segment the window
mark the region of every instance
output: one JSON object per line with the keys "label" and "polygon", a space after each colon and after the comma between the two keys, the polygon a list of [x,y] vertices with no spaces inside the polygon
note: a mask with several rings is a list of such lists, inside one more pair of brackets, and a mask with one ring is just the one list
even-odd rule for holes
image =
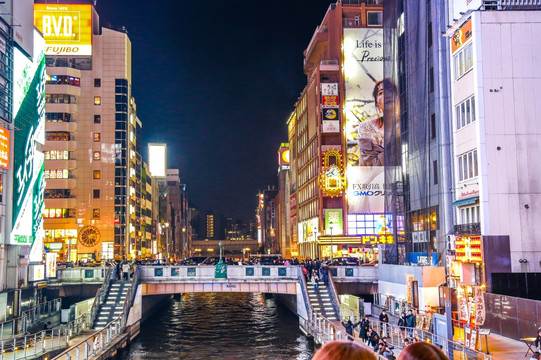
{"label": "window", "polygon": [[101,177],[101,171],[99,170],[94,170],[93,173],[93,179],[100,179]]}
{"label": "window", "polygon": [[458,177],[459,181],[464,181],[478,176],[477,151],[478,150],[474,150],[458,156]]}
{"label": "window", "polygon": [[68,132],[46,132],[46,140],[51,141],[69,141],[70,139],[70,133]]}
{"label": "window", "polygon": [[57,150],[54,150],[50,151],[46,151],[44,152],[44,156],[45,160],[68,160],[70,159],[70,155],[68,151]]}
{"label": "window", "polygon": [[94,123],[96,124],[100,124],[101,122],[101,115],[94,115]]}
{"label": "window", "polygon": [[433,163],[433,171],[434,185],[437,185],[438,183],[438,165],[437,160],[434,160]]}
{"label": "window", "polygon": [[65,169],[51,169],[47,170],[44,170],[44,178],[49,179],[68,179],[69,177],[69,170]]}
{"label": "window", "polygon": [[57,209],[53,208],[47,209],[46,207],[43,214],[44,218],[71,218],[75,217],[75,209],[67,209],[63,208]]}
{"label": "window", "polygon": [[101,160],[101,152],[99,151],[94,151],[93,154],[93,159],[96,160]]}
{"label": "window", "polygon": [[69,189],[46,189],[44,195],[45,193],[45,198],[49,199],[62,198],[70,198],[71,194]]}
{"label": "window", "polygon": [[94,133],[94,142],[100,142],[101,140],[101,133],[97,132],[98,133]]}
{"label": "window", "polygon": [[70,85],[78,87],[80,87],[80,78],[67,75],[47,75],[47,78],[46,83],[49,84],[55,84]]}
{"label": "window", "polygon": [[100,209],[98,208],[94,208],[93,211],[93,218],[96,219],[100,219]]}
{"label": "window", "polygon": [[461,77],[473,67],[473,47],[471,41],[469,44],[464,46],[462,50],[461,50],[454,56],[453,60],[454,64],[455,80],[459,79]]}
{"label": "window", "polygon": [[472,123],[476,120],[475,117],[475,100],[474,95],[461,103],[455,106],[456,122],[456,131]]}
{"label": "window", "polygon": [[94,87],[101,87],[101,79],[99,78],[95,78],[94,81]]}
{"label": "window", "polygon": [[432,32],[432,23],[430,22],[428,23],[427,34],[427,39],[428,47],[431,47],[433,43]]}
{"label": "window", "polygon": [[392,214],[360,214],[358,215],[348,215],[348,231],[350,235],[375,235],[391,233],[392,235]]}
{"label": "window", "polygon": [[94,189],[93,192],[93,198],[95,199],[99,199],[100,197],[100,189]]}
{"label": "window", "polygon": [[76,104],[76,97],[72,95],[62,94],[46,94],[45,97],[46,103],[52,103],[71,104]]}
{"label": "window", "polygon": [[367,25],[370,26],[381,26],[382,24],[382,12],[380,11],[368,11],[367,14]]}
{"label": "window", "polygon": [[432,115],[431,113],[431,139],[435,139],[436,137],[437,132],[436,131],[436,116],[434,112]]}
{"label": "window", "polygon": [[48,122],[70,122],[71,120],[71,114],[69,113],[46,113],[45,118],[47,123]]}
{"label": "window", "polygon": [[434,92],[434,69],[431,67],[429,70],[429,88],[431,93]]}
{"label": "window", "polygon": [[463,207],[458,208],[459,215],[458,216],[458,220],[460,224],[464,224],[479,223],[480,221],[480,204],[476,204],[471,206]]}
{"label": "window", "polygon": [[94,99],[94,105],[101,105],[101,96],[95,96]]}

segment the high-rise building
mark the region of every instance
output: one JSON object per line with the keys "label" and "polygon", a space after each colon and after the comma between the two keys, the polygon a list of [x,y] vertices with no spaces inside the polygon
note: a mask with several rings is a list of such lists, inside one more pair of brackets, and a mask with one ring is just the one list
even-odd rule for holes
{"label": "high-rise building", "polygon": [[347,256],[354,256],[366,261],[375,261],[378,257],[378,244],[394,241],[389,228],[391,220],[384,207],[384,143],[382,89],[384,84],[383,77],[383,7],[380,1],[338,1],[330,6],[304,52],[304,71],[307,76],[307,84],[302,92],[288,121],[291,167],[289,182],[289,213],[290,229],[297,235],[292,237],[292,248],[297,247],[300,258],[325,258]]}
{"label": "high-rise building", "polygon": [[168,242],[169,254],[169,258],[180,259],[189,257],[191,253],[191,229],[190,210],[188,204],[186,184],[180,183],[180,175],[178,169],[167,169],[167,176],[166,180],[167,188],[167,206],[169,234]]}
{"label": "high-rise building", "polygon": [[[34,5],[35,25],[44,35],[46,42],[47,67],[46,104],[46,139],[44,144],[46,189],[45,196],[45,237],[48,248],[57,251],[62,260],[70,260],[133,259],[142,256],[141,203],[141,179],[142,163],[139,140],[141,122],[137,117],[135,104],[131,91],[131,43],[125,29],[116,30],[100,26],[99,19],[91,0],[71,4],[56,1],[36,0]],[[80,15],[72,18],[63,32],[56,34],[57,29],[51,26],[51,19],[57,22],[71,16],[74,10]]]}

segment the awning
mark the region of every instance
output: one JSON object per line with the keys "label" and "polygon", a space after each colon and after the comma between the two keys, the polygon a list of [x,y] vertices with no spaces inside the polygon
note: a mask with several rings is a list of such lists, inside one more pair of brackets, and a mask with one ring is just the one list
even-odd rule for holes
{"label": "awning", "polygon": [[471,205],[477,203],[479,200],[479,196],[477,196],[475,197],[466,199],[458,200],[454,202],[453,201],[453,206],[462,206]]}

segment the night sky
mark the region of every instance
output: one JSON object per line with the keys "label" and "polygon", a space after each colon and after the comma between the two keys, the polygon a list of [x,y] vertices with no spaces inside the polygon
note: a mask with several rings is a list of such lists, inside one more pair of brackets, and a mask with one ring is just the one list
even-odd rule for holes
{"label": "night sky", "polygon": [[204,1],[170,0],[160,1],[98,0],[97,9],[102,26],[117,28],[125,25],[132,43],[132,87],[137,106],[138,115],[143,124],[143,157],[147,158],[146,143],[151,142],[163,142],[168,144],[168,168],[180,168],[181,182],[186,183],[191,204],[198,208],[218,211],[235,219],[252,220],[257,203],[256,195],[260,189],[277,184],[277,151],[281,142],[287,142],[287,120],[307,80],[303,72],[303,51],[307,46],[316,27],[320,24],[331,1],[316,0],[266,1]]}

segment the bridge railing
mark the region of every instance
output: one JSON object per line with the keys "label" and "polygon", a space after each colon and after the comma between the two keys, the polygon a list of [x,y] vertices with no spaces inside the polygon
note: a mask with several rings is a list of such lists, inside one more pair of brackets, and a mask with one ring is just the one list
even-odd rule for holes
{"label": "bridge railing", "polygon": [[53,284],[58,283],[102,283],[106,276],[106,267],[77,267],[73,268],[57,269],[57,279],[50,279],[49,283]]}
{"label": "bridge railing", "polygon": [[[141,278],[142,282],[161,281],[170,281],[176,279],[180,279],[187,281],[215,280],[215,266],[140,266]],[[244,265],[229,265],[227,268],[227,280],[268,280],[272,279],[274,281],[278,279],[289,280],[297,280],[298,267],[294,266],[286,266]],[[221,279],[216,280],[221,281]]]}
{"label": "bridge railing", "polygon": [[374,282],[378,280],[378,266],[337,266],[331,267],[329,269],[335,281],[340,282]]}

